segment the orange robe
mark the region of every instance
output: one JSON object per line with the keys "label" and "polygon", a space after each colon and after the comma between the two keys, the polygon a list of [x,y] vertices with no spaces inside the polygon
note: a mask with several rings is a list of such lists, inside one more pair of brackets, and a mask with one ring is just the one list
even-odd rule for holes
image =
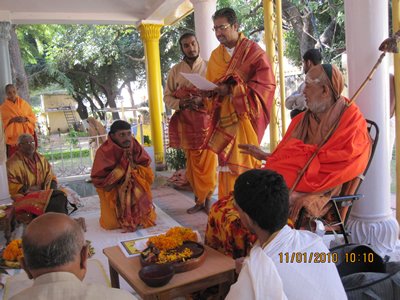
{"label": "orange robe", "polygon": [[[18,96],[15,103],[10,100],[6,99],[3,104],[0,105],[0,111],[3,122],[3,126],[5,134],[6,140],[6,144],[12,146],[16,146],[17,142],[19,136],[24,133],[28,133],[34,136],[34,132],[36,123],[36,119],[35,115],[32,110],[31,106],[24,100]],[[29,120],[23,123],[14,122],[10,123],[11,119],[18,116],[25,117]]]}
{"label": "orange robe", "polygon": [[[17,214],[21,212],[28,212],[38,216],[45,212],[54,191],[51,187],[52,181],[57,182],[56,178],[48,161],[40,154],[36,152],[32,160],[24,156],[23,154],[17,152],[6,162],[9,190],[11,197],[14,201],[14,206]],[[41,190],[34,192],[26,192],[33,186],[39,186]]]}
{"label": "orange robe", "polygon": [[[164,101],[167,107],[175,110],[169,124],[169,146],[173,148],[179,148],[184,150],[186,159],[186,177],[190,184],[195,195],[196,204],[200,205],[204,204],[206,200],[212,196],[216,185],[216,177],[217,159],[216,154],[211,151],[204,148],[204,143],[210,124],[210,118],[204,106],[195,110],[179,109],[180,98],[184,99],[191,98],[191,94],[195,95],[196,91],[191,83],[181,75],[181,72],[186,73],[193,73],[205,76],[207,65],[205,61],[198,57],[192,67],[184,60],[177,64],[170,70],[164,92]],[[178,91],[180,95],[177,95]]]}
{"label": "orange robe", "polygon": [[232,87],[231,95],[223,97],[214,97],[209,105],[212,120],[207,139],[207,147],[218,154],[220,170],[219,177],[219,199],[227,196],[233,189],[234,182],[239,174],[247,170],[261,166],[260,162],[249,155],[242,155],[237,144],[250,144],[259,145],[269,122],[269,115],[273,100],[275,89],[275,81],[273,73],[265,52],[254,42],[240,34],[232,58],[222,44],[211,53],[207,71],[207,79],[216,83],[230,83]]}
{"label": "orange robe", "polygon": [[154,175],[150,167],[151,158],[133,136],[130,148],[122,148],[115,143],[108,137],[107,141],[102,144],[97,151],[94,162],[91,174],[92,181],[97,190],[100,200],[101,215],[99,220],[102,227],[106,229],[111,229],[122,228],[127,231],[136,231],[140,225],[144,228],[154,226],[156,217],[155,209],[152,202],[151,185],[154,179]]}
{"label": "orange robe", "polygon": [[[330,198],[330,194],[334,194],[342,184],[363,173],[367,165],[370,155],[371,143],[365,120],[355,103],[343,112],[337,128],[329,139],[321,148],[295,189],[299,193],[308,193],[298,198],[293,204],[291,200],[290,215],[293,221],[297,220],[298,206],[303,206],[315,216],[323,215],[327,210],[326,205]],[[244,226],[240,221],[239,214],[233,204],[232,196],[223,199],[223,203],[214,205],[210,212],[206,232],[206,244],[222,252],[235,258],[247,255],[254,237]],[[291,135],[309,117],[310,111],[297,115],[292,121],[285,136],[276,149],[268,159],[264,168],[271,169],[283,175],[289,188],[292,186],[299,172],[304,166],[308,159],[317,148],[316,144],[307,144]]]}

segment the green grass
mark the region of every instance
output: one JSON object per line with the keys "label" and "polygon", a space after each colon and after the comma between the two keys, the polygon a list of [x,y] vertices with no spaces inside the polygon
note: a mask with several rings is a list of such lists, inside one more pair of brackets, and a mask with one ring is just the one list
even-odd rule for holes
{"label": "green grass", "polygon": [[72,155],[72,158],[87,157],[91,156],[90,155],[90,150],[88,149],[81,150],[79,149],[76,149],[68,151],[63,151],[47,152],[43,153],[43,154],[47,160],[58,160],[62,158],[66,159],[71,157]]}

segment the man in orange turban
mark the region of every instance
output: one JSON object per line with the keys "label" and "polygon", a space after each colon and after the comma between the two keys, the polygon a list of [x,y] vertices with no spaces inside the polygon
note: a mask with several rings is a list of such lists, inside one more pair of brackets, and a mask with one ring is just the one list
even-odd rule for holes
{"label": "man in orange turban", "polygon": [[[340,191],[342,184],[353,179],[365,171],[370,155],[371,143],[365,119],[356,104],[347,106],[349,100],[340,95],[344,86],[342,73],[333,65],[327,64],[312,67],[306,75],[304,94],[309,109],[294,118],[281,142],[272,154],[265,153],[253,145],[245,144],[239,146],[245,154],[249,154],[258,159],[267,161],[264,168],[274,170],[283,176],[289,188],[294,190],[290,196],[290,207],[289,216],[292,221],[296,221],[301,208],[305,208],[307,215],[314,217],[323,216],[329,209],[328,201]],[[211,246],[234,257],[245,256],[251,247],[252,238],[250,233],[244,230],[238,214],[233,206],[233,201],[231,197],[223,203],[218,203],[211,208],[206,234],[206,243]],[[318,152],[295,187],[294,185],[300,172],[317,149]],[[227,246],[222,241],[230,241]]]}

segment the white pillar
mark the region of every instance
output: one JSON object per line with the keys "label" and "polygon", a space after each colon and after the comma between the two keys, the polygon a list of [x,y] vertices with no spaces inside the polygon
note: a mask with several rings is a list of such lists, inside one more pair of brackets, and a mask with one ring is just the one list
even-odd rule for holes
{"label": "white pillar", "polygon": [[[12,83],[11,68],[10,61],[8,44],[10,39],[10,33],[11,23],[8,21],[4,22],[3,20],[8,16],[4,16],[4,14],[0,14],[0,81],[0,104],[4,101],[5,97],[5,93],[4,88],[6,84]],[[12,202],[9,192],[7,175],[6,164],[6,150],[5,141],[2,122],[1,119],[1,114],[0,117],[0,205],[4,204],[8,204]]]}
{"label": "white pillar", "polygon": [[213,26],[212,16],[216,10],[216,0],[190,0],[194,8],[194,14],[195,24],[196,36],[198,40],[200,48],[200,55],[204,60],[208,60],[212,52],[219,44],[218,40],[216,39],[213,31],[212,30]]}
{"label": "white pillar", "polygon": [[8,182],[6,166],[6,158],[7,160],[6,153],[5,139],[4,135],[1,114],[0,115],[0,205],[7,204],[11,203],[12,201],[10,197],[8,185]]}
{"label": "white pillar", "polygon": [[4,101],[5,97],[5,93],[4,88],[6,84],[12,83],[11,69],[9,51],[9,46],[11,22],[5,22],[0,20],[0,105]]}
{"label": "white pillar", "polygon": [[[390,158],[388,149],[389,145],[389,92],[388,61],[386,56],[372,79],[358,97],[357,103],[366,118],[376,122],[380,130],[379,141],[370,167],[365,180],[360,189],[360,193],[364,194],[365,198],[355,202],[348,224],[352,242],[370,244],[376,251],[382,255],[394,253],[399,233],[399,226],[391,211],[390,186]],[[367,76],[373,66],[376,62],[381,53],[378,49],[382,41],[388,37],[388,0],[345,0],[346,44],[348,66],[349,88],[349,97],[353,95]]]}

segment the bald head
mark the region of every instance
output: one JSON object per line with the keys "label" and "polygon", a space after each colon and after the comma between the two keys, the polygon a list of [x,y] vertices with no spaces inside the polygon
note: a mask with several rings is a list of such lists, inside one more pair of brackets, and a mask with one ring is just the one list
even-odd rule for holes
{"label": "bald head", "polygon": [[62,266],[74,261],[79,255],[81,250],[84,245],[84,235],[82,230],[78,223],[66,215],[57,213],[47,213],[36,218],[28,225],[22,238],[22,242],[24,254],[25,263],[28,269],[34,270],[46,268],[52,268]]}

